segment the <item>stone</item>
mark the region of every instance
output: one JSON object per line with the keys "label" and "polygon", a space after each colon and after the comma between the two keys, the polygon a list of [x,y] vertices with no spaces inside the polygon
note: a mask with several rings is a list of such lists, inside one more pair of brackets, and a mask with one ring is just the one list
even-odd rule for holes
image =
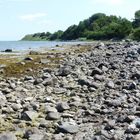
{"label": "stone", "polygon": [[61,117],[60,116],[58,112],[50,112],[47,114],[47,118],[51,120],[57,120]]}
{"label": "stone", "polygon": [[55,107],[47,106],[49,105],[45,106],[45,111],[46,113],[53,112],[57,112],[57,109]]}
{"label": "stone", "polygon": [[91,81],[90,83],[89,81],[89,87],[92,87],[96,89],[100,88],[101,84],[96,82]]}
{"label": "stone", "polygon": [[5,105],[7,101],[5,96],[1,93],[0,96],[0,105],[3,106]]}
{"label": "stone", "polygon": [[64,88],[59,88],[61,87],[57,88],[54,88],[54,91],[52,91],[56,94],[63,94],[67,92],[68,91]]}
{"label": "stone", "polygon": [[53,77],[50,75],[52,74],[46,73],[44,73],[42,77],[42,79],[45,79]]}
{"label": "stone", "polygon": [[23,60],[28,61],[33,61],[33,58],[31,57],[27,57]]}
{"label": "stone", "polygon": [[110,120],[109,122],[108,120],[106,127],[105,125],[105,130],[109,130],[114,129],[115,124],[115,120]]}
{"label": "stone", "polygon": [[43,82],[43,79],[41,78],[37,78],[36,80],[35,78],[34,85],[37,85]]}
{"label": "stone", "polygon": [[134,138],[134,140],[140,140],[140,134],[137,134]]}
{"label": "stone", "polygon": [[136,89],[137,84],[134,82],[132,82],[128,87],[129,91],[130,90]]}
{"label": "stone", "polygon": [[71,72],[71,67],[69,66],[63,66],[65,67],[61,67],[58,72],[59,74],[59,76],[66,76],[70,74]]}
{"label": "stone", "polygon": [[94,77],[94,79],[99,81],[103,82],[105,78],[104,77],[104,76],[96,74]]}
{"label": "stone", "polygon": [[125,133],[132,134],[138,134],[139,133],[139,129],[135,127],[137,126],[134,124],[132,124],[130,125],[129,126],[126,130]]}
{"label": "stone", "polygon": [[24,80],[26,81],[33,80],[35,79],[31,76],[25,76]]}
{"label": "stone", "polygon": [[140,79],[140,71],[136,71],[136,72],[132,74],[131,78],[133,79],[138,78],[136,79]]}
{"label": "stone", "polygon": [[121,106],[122,102],[118,99],[119,100],[115,99],[117,100],[112,100],[106,101],[104,102],[110,106],[118,107]]}
{"label": "stone", "polygon": [[63,124],[58,126],[59,131],[63,133],[67,133],[74,134],[78,132],[79,131],[79,127],[77,125],[73,125],[68,122],[67,122],[63,123]]}
{"label": "stone", "polygon": [[47,78],[41,83],[45,86],[54,85],[55,84],[53,78]]}
{"label": "stone", "polygon": [[113,89],[115,86],[113,81],[109,81],[106,85],[108,88]]}
{"label": "stone", "polygon": [[45,135],[37,134],[33,134],[29,136],[29,140],[43,140],[44,136]]}
{"label": "stone", "polygon": [[22,105],[18,103],[19,104],[14,103],[13,105],[12,103],[12,109],[15,111],[17,111],[21,109],[22,107]]}
{"label": "stone", "polygon": [[29,55],[39,55],[40,53],[36,51],[33,51],[33,50],[29,52]]}
{"label": "stone", "polygon": [[101,47],[105,47],[105,44],[102,42],[101,42],[97,44],[99,45],[97,46]]}
{"label": "stone", "polygon": [[42,58],[40,61],[40,63],[45,64],[49,64],[51,61],[47,58]]}
{"label": "stone", "polygon": [[16,136],[12,133],[4,133],[0,134],[0,140],[17,140]]}
{"label": "stone", "polygon": [[134,119],[132,123],[136,125],[137,128],[140,128],[140,118],[136,118],[138,119]]}
{"label": "stone", "polygon": [[38,113],[34,111],[25,111],[25,112],[21,114],[21,119],[28,121],[32,121],[36,119],[38,117]]}
{"label": "stone", "polygon": [[135,116],[129,115],[130,116],[126,116],[126,119],[125,117],[124,121],[129,123],[133,121],[135,118]]}
{"label": "stone", "polygon": [[140,48],[138,48],[137,52],[140,54]]}
{"label": "stone", "polygon": [[62,112],[66,110],[69,110],[70,109],[69,105],[65,102],[60,102],[62,103],[58,103],[56,107],[56,109],[59,111],[57,112]]}
{"label": "stone", "polygon": [[94,136],[93,135],[92,140],[102,140],[101,136]]}
{"label": "stone", "polygon": [[102,75],[103,74],[102,70],[96,67],[96,68],[93,69],[91,76],[97,75],[95,74]]}
{"label": "stone", "polygon": [[[64,139],[64,134],[62,133],[58,133],[60,134],[54,134],[52,138],[54,140],[60,140]],[[68,140],[70,140],[69,138]]]}
{"label": "stone", "polygon": [[9,52],[7,53],[14,51],[11,49],[6,49],[5,52]]}

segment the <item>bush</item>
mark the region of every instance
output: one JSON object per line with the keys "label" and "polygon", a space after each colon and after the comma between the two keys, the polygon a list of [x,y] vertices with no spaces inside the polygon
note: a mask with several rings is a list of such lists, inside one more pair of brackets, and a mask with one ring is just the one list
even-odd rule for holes
{"label": "bush", "polygon": [[139,41],[140,41],[140,27],[136,29],[135,29],[132,34],[132,39]]}

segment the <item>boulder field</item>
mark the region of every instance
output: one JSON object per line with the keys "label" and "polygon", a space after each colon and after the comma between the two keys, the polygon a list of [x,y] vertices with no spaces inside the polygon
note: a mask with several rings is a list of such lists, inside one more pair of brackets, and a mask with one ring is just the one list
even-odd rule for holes
{"label": "boulder field", "polygon": [[[140,43],[136,42],[111,42],[107,43],[99,43],[95,45],[90,44],[90,49],[89,50],[77,53],[72,52],[66,53],[58,53],[63,58],[59,64],[59,67],[53,68],[45,67],[39,70],[37,75],[25,75],[18,78],[12,77],[0,79],[0,140],[140,140]],[[47,60],[42,62],[47,64]]]}

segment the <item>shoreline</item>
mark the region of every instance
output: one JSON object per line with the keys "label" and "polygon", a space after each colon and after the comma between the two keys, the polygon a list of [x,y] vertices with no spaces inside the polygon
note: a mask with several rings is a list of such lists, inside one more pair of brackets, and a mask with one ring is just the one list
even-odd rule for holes
{"label": "shoreline", "polygon": [[[52,65],[57,62],[54,61],[58,59],[60,59],[55,55],[60,54],[67,53],[67,54],[71,52],[72,51],[80,49],[84,51],[84,47],[86,46],[90,47],[92,45],[96,42],[88,43],[87,42],[82,44],[76,45],[77,44],[72,45],[66,44],[68,45],[59,46],[51,48],[43,47],[41,47],[37,49],[33,49],[17,52],[1,52],[0,55],[0,62],[1,66],[0,71],[1,69],[1,73],[2,77],[4,73],[4,75],[5,76],[16,76],[17,73],[17,76],[22,75],[22,74],[21,70],[22,72],[23,70],[23,74],[26,69],[35,68],[37,71],[35,64],[36,63],[38,63],[38,66],[41,67],[47,66],[48,63],[50,67]],[[42,58],[43,59],[49,59],[47,60],[51,62],[49,62],[45,64],[40,62]],[[26,61],[25,59],[28,58],[33,60]],[[52,57],[52,58],[47,58],[50,54]],[[14,69],[17,69],[17,70],[14,71]],[[6,70],[6,74],[5,74],[5,70]],[[52,54],[53,56],[54,54],[54,59],[53,57]],[[18,67],[19,67],[18,70],[17,67]],[[27,63],[27,67],[26,65]],[[21,69],[20,67],[21,65]],[[10,71],[11,69],[11,73]],[[34,68],[33,67],[34,65]]]}

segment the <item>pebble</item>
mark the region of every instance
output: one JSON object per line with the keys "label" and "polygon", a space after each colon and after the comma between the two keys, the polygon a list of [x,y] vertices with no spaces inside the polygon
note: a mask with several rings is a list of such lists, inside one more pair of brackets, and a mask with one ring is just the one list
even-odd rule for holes
{"label": "pebble", "polygon": [[[105,42],[102,44],[89,44],[90,50],[82,53],[71,51],[70,53],[56,52],[48,52],[36,64],[43,65],[44,68],[39,68],[38,72],[30,71],[25,71],[27,72],[24,76],[18,77],[0,77],[0,133],[0,140],[13,140],[22,139],[37,140],[54,139],[59,140],[63,139],[76,140],[80,140],[84,139],[91,140],[102,140],[106,139],[115,140],[138,140],[140,137],[140,102],[139,104],[140,96],[140,86],[139,84],[140,80],[139,61],[140,57],[139,42]],[[52,67],[48,67],[52,59],[59,58],[64,58],[56,63],[57,66]],[[74,46],[74,49],[78,49],[78,46]],[[35,60],[28,58],[30,62]],[[83,47],[81,43],[80,47]],[[27,63],[29,62],[23,61],[23,62]]]}
{"label": "pebble", "polygon": [[58,126],[60,132],[64,133],[68,133],[73,134],[78,132],[79,130],[78,126],[77,125],[73,125],[67,122],[63,123],[63,124]]}

